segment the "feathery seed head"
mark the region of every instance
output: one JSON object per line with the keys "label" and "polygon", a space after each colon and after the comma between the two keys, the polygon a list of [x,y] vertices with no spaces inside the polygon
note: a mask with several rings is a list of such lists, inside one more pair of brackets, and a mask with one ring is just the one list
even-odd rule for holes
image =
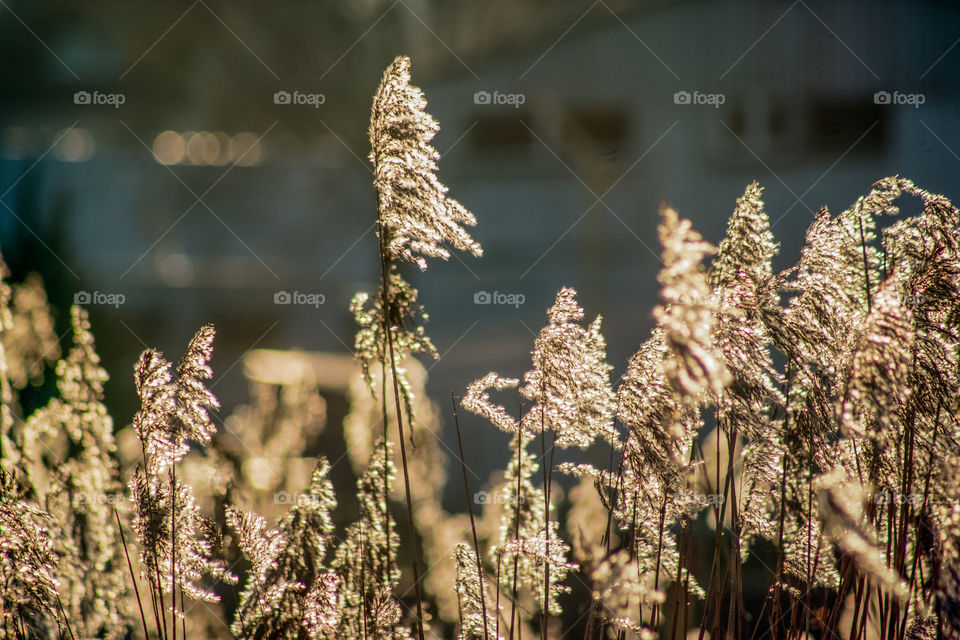
{"label": "feathery seed head", "polygon": [[703,240],[699,233],[692,231],[690,220],[680,220],[672,208],[665,206],[661,208],[661,221],[658,231],[663,251],[663,268],[657,278],[662,286],[661,295],[665,304],[654,309],[654,315],[662,328],[665,341],[672,354],[662,362],[667,379],[685,404],[696,405],[705,393],[719,395],[730,380],[730,375],[713,345],[713,332],[717,307],[701,263],[704,257],[714,251],[712,246]]}
{"label": "feathery seed head", "polygon": [[421,90],[410,84],[410,59],[402,56],[395,59],[386,71],[373,103],[369,135],[371,147],[370,160],[374,166],[379,206],[381,246],[391,259],[398,258],[417,264],[422,271],[426,268],[426,257],[449,258],[450,252],[444,245],[480,256],[483,250],[460,225],[475,226],[476,218],[458,202],[446,195],[447,189],[436,177],[438,153],[429,143],[440,128],[434,118],[425,111],[426,101]]}

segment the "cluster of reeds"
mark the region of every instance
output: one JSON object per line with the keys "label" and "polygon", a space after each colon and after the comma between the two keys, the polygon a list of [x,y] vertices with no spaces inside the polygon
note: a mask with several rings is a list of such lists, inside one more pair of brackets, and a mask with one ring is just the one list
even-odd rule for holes
{"label": "cluster of reeds", "polygon": [[[957,208],[901,177],[885,178],[838,216],[822,209],[808,230],[798,263],[777,274],[771,265],[778,250],[756,182],[737,201],[724,240],[714,248],[666,205],[660,210],[661,304],[654,309],[655,326],[614,385],[600,317],[588,322],[572,288],[559,291],[532,346],[530,369],[514,378],[490,372],[453,397],[452,416],[459,443],[461,409],[478,415],[512,436],[504,470],[483,487],[470,486],[462,445],[458,451],[467,514],[447,513],[440,502],[448,478],[438,443],[439,409],[423,397],[424,373],[414,355],[436,356],[414,288],[402,275],[404,262],[426,270],[428,258],[448,258],[452,249],[481,256],[481,247],[464,229],[477,221],[439,182],[432,138],[438,129],[420,90],[410,84],[409,60],[399,57],[387,70],[374,100],[369,137],[378,203],[380,290],[355,296],[357,379],[344,432],[357,482],[355,515],[339,519],[330,463],[321,455],[294,503],[273,523],[243,503],[243,479],[279,456],[297,456],[323,414],[309,385],[293,386],[278,397],[258,386],[257,402],[227,418],[244,446],[273,452],[249,467],[215,437],[217,400],[207,387],[215,330],[207,325],[194,336],[176,370],[157,350],[145,350],[134,369],[140,407],[128,431],[138,444],[133,472],[122,473],[113,424],[103,404],[104,380],[84,309],[72,309],[73,345],[61,360],[42,285],[35,278],[12,287],[0,279],[0,638],[184,638],[204,635],[195,605],[213,604],[226,632],[238,638],[344,639],[403,638],[560,638],[573,631],[587,638],[960,638],[960,237]],[[17,393],[55,364],[58,393],[46,406],[24,417]],[[765,566],[760,607],[746,603],[745,566]],[[192,483],[194,455],[203,451],[213,480],[199,495]],[[610,452],[605,467],[582,462],[586,450]],[[237,606],[216,606],[238,576]],[[905,217],[897,207],[906,198],[919,202],[919,213]],[[561,493],[554,472],[574,477]]]}

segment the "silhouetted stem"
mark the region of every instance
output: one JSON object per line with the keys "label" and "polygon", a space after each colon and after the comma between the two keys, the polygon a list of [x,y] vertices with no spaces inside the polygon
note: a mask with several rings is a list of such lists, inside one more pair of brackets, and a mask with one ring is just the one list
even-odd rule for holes
{"label": "silhouetted stem", "polygon": [[451,393],[451,398],[458,442],[459,457],[463,478],[467,504],[471,527],[480,590],[484,635],[485,640],[488,638],[488,632],[487,613],[485,601],[485,589],[476,526],[464,457],[456,398]]}
{"label": "silhouetted stem", "polygon": [[389,275],[389,264],[390,260],[386,252],[384,230],[381,220],[379,232],[382,273],[382,291],[383,329],[386,334],[392,379],[399,441],[400,445],[407,509],[407,516],[411,537],[410,541],[414,556],[412,564],[415,590],[417,601],[416,605],[417,613],[417,627],[419,640],[424,640],[422,604],[423,595],[419,572],[419,553],[413,516],[413,509],[406,452],[399,384],[397,378],[397,368],[393,342],[393,328],[390,321],[391,313],[389,291],[390,284]]}
{"label": "silhouetted stem", "polygon": [[[114,512],[118,528],[131,579],[139,609],[144,632],[144,639],[149,640],[149,635],[143,607],[128,551],[122,526],[117,509],[114,506]],[[159,624],[158,626],[158,634],[159,632]]]}

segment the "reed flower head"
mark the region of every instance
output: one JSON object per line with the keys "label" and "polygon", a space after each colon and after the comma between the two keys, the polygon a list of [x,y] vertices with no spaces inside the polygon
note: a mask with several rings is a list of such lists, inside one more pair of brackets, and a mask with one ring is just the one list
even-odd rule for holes
{"label": "reed flower head", "polygon": [[458,202],[446,195],[447,189],[436,176],[439,153],[429,144],[439,129],[437,122],[425,111],[426,101],[421,90],[410,84],[410,59],[401,55],[387,68],[373,102],[369,134],[371,149],[369,158],[374,168],[379,211],[381,246],[391,258],[407,260],[426,270],[426,257],[449,258],[450,254],[445,245],[480,256],[483,250],[460,225],[475,226],[476,218]]}
{"label": "reed flower head", "polygon": [[672,208],[664,206],[661,210],[661,222],[658,228],[664,266],[658,277],[664,305],[654,308],[654,315],[663,330],[664,339],[671,355],[662,362],[666,378],[685,403],[694,405],[701,401],[704,394],[720,395],[729,380],[729,372],[711,343],[717,307],[701,263],[705,256],[715,251],[693,228],[689,220],[680,220]]}
{"label": "reed flower head", "polygon": [[527,437],[550,430],[555,434],[555,445],[562,447],[575,446],[586,449],[599,435],[614,446],[619,446],[618,435],[613,425],[614,411],[614,396],[609,379],[611,367],[606,360],[606,342],[600,330],[602,318],[598,317],[585,328],[580,324],[585,313],[576,300],[576,290],[564,288],[558,292],[554,303],[547,312],[548,324],[538,333],[532,353],[532,367],[524,376],[520,394],[533,404],[518,422],[502,407],[491,402],[488,391],[512,388],[519,384],[519,380],[500,376],[492,372],[470,385],[462,402],[463,408],[486,418],[504,431],[516,433],[521,429]]}

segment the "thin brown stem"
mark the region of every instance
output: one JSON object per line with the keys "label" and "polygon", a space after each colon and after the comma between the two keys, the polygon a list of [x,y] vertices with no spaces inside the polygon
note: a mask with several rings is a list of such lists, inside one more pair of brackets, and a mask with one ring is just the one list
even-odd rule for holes
{"label": "thin brown stem", "polygon": [[[515,545],[519,545],[519,529],[520,521],[519,508],[521,496],[522,464],[522,444],[523,434],[522,430],[518,430],[517,438],[518,444],[517,455],[518,459],[517,478],[517,488],[515,498],[515,526],[514,541]],[[512,595],[510,630],[509,638],[512,640],[514,633],[518,604],[518,572],[519,546],[516,546],[514,553]]]}
{"label": "thin brown stem", "polygon": [[865,236],[863,226],[862,215],[858,215],[858,219],[861,243],[862,253],[864,268],[864,273],[866,296],[868,314],[872,309],[871,290],[871,286],[869,274],[869,267],[867,255],[867,248],[865,240]]}
{"label": "thin brown stem", "polygon": [[128,551],[122,526],[117,509],[114,506],[114,513],[120,535],[122,545],[126,559],[139,610],[144,632],[144,640],[149,640],[149,634],[147,629],[147,625],[139,591],[132,567],[132,563]]}
{"label": "thin brown stem", "polygon": [[544,421],[544,403],[542,400],[540,413],[541,421],[541,441],[545,496],[544,516],[545,526],[545,537],[546,543],[545,548],[547,560],[545,564],[543,612],[542,619],[542,639],[547,640],[547,628],[549,617],[550,588],[550,506],[553,462],[555,449],[555,435],[551,444],[549,464],[547,461],[545,449],[546,431]]}
{"label": "thin brown stem", "polygon": [[[365,535],[363,529],[363,524],[361,520],[361,530],[359,538],[360,570],[360,581],[361,609],[362,613],[361,620],[361,629],[364,640],[367,638],[367,630],[369,626],[369,613],[366,598],[365,576],[366,572],[366,565],[364,557],[364,543]],[[387,570],[389,576],[389,567]]]}
{"label": "thin brown stem", "polygon": [[[665,518],[667,497],[664,494],[661,504],[659,519],[658,537],[658,541],[655,564],[654,583],[654,591],[659,589],[663,543],[664,540],[663,535],[665,523]],[[660,610],[659,603],[654,603],[652,608],[651,617],[651,625],[655,628],[659,621],[659,612]]]}
{"label": "thin brown stem", "polygon": [[458,406],[455,396],[451,393],[451,399],[453,407],[453,412],[457,435],[460,465],[462,472],[466,499],[471,527],[480,591],[484,637],[487,640],[488,634],[487,611],[485,601],[485,588],[477,532],[465,462],[458,412]]}
{"label": "thin brown stem", "polygon": [[[390,481],[389,474],[385,471],[389,469],[389,453],[387,445],[388,439],[388,430],[389,424],[387,412],[386,395],[387,391],[386,382],[386,370],[385,363],[381,362],[381,416],[383,425],[384,457],[383,489],[384,495],[384,523],[386,542],[386,548],[390,550],[391,525],[388,505],[390,504]],[[391,554],[387,553],[385,561],[386,565],[386,573],[390,576],[391,568]]]}
{"label": "thin brown stem", "polygon": [[500,590],[501,566],[502,556],[499,552],[497,556],[496,591],[496,595],[495,608],[497,613],[495,633],[497,638],[500,639]]}
{"label": "thin brown stem", "polygon": [[[676,595],[676,605],[673,612],[673,618],[670,636],[671,640],[676,639],[676,634],[680,611],[680,591],[682,570],[685,552],[684,551],[683,542],[681,541],[677,560],[676,579],[675,587]],[[686,534],[687,525],[684,521],[684,530],[682,535]],[[650,625],[653,626],[653,620]]]}
{"label": "thin brown stem", "polygon": [[185,613],[186,611],[184,603],[184,593],[181,587],[180,594],[180,600],[181,612],[184,614],[181,619],[182,631],[184,640],[186,640],[186,617]]}
{"label": "thin brown stem", "polygon": [[385,230],[381,222],[379,231],[381,249],[383,329],[386,335],[392,379],[399,441],[400,445],[407,509],[407,516],[410,532],[413,555],[412,565],[416,599],[418,640],[424,640],[422,603],[423,597],[419,569],[419,551],[413,515],[413,507],[406,451],[405,439],[396,360],[393,338],[393,327],[390,321],[392,313],[389,294],[390,280],[389,276],[390,266],[390,259],[386,251],[384,234]]}
{"label": "thin brown stem", "polygon": [[[63,623],[69,634],[72,640],[76,640],[68,619],[63,608],[59,595],[56,595],[56,601],[60,617],[63,619]],[[58,619],[58,628],[60,623]]]}
{"label": "thin brown stem", "polygon": [[170,470],[171,506],[171,580],[172,629],[173,631],[173,640],[177,639],[176,608],[176,519],[176,490],[175,465],[171,464]]}
{"label": "thin brown stem", "polygon": [[156,550],[152,550],[154,565],[154,570],[156,582],[156,594],[159,601],[160,618],[163,624],[163,638],[167,638],[168,636],[166,621],[166,609],[162,591],[163,591],[162,582],[159,570],[159,558],[157,555]]}

